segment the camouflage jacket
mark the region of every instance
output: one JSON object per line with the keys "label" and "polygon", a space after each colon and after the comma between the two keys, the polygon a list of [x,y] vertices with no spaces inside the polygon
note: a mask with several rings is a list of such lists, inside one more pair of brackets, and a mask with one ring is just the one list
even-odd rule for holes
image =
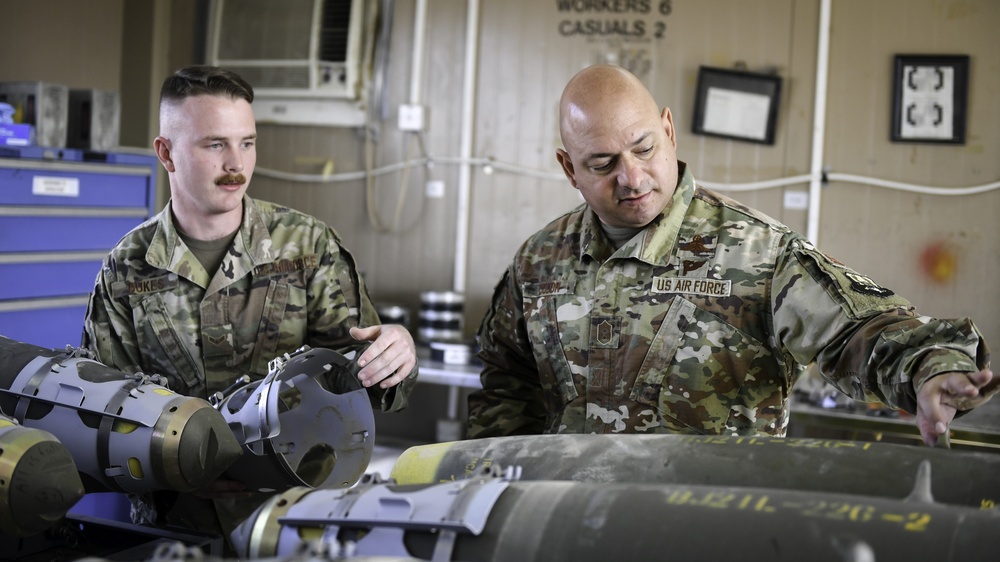
{"label": "camouflage jacket", "polygon": [[[171,388],[179,393],[206,398],[208,394],[228,387],[240,376],[248,374],[255,380],[267,374],[269,361],[304,345],[329,348],[344,354],[361,350],[367,345],[350,337],[349,327],[379,324],[378,318],[353,259],[334,230],[313,217],[274,204],[245,197],[242,225],[215,276],[211,276],[181,239],[172,220],[170,203],[156,216],[129,232],[105,258],[89,303],[82,345],[94,351],[101,362],[128,372],[140,371],[167,376]],[[374,407],[385,411],[403,409],[416,377],[416,370],[400,384],[384,392],[376,386],[368,388]]]}
{"label": "camouflage jacket", "polygon": [[915,389],[929,377],[948,371],[975,371],[989,364],[989,351],[970,320],[941,320],[918,316],[906,300],[817,251],[807,240],[777,222],[726,197],[698,187],[682,162],[682,176],[670,206],[653,223],[616,251],[586,204],[550,223],[524,243],[497,286],[491,306],[479,330],[482,388],[469,397],[469,437],[546,433],[662,432],[740,435],[785,435],[789,416],[787,401],[791,384],[804,365],[815,362],[825,379],[852,397],[915,412]]}

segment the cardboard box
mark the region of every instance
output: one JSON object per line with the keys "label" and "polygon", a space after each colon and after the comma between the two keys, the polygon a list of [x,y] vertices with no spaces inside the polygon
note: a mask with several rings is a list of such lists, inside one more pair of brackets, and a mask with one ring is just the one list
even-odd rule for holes
{"label": "cardboard box", "polygon": [[15,123],[35,125],[35,145],[54,148],[66,148],[68,119],[68,87],[59,84],[40,82],[0,82],[0,101],[12,105],[15,109],[14,119]]}
{"label": "cardboard box", "polygon": [[90,89],[70,89],[69,94],[69,114],[67,140],[67,147],[104,152],[115,150],[119,143],[121,103],[119,94],[115,92]]}

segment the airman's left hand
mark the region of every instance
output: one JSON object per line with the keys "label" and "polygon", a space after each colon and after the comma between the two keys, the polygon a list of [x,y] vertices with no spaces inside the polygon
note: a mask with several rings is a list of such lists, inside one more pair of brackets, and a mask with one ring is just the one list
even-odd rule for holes
{"label": "airman's left hand", "polygon": [[950,372],[937,375],[924,383],[917,395],[917,412],[916,421],[924,443],[931,447],[935,444],[939,436],[947,432],[949,425],[958,411],[969,410],[989,400],[1000,388],[1000,378],[994,378],[991,370],[986,369],[976,372]]}
{"label": "airman's left hand", "polygon": [[415,343],[407,329],[400,325],[388,324],[372,326],[366,328],[352,327],[349,334],[357,340],[372,341],[371,345],[359,356],[357,361],[360,368],[359,379],[366,388],[378,383],[383,390],[399,383],[407,377],[417,364]]}

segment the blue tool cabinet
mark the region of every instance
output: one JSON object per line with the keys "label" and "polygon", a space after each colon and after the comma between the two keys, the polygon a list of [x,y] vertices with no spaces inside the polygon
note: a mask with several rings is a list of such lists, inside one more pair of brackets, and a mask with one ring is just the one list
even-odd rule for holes
{"label": "blue tool cabinet", "polygon": [[87,301],[104,256],[123,235],[156,213],[156,177],[159,164],[152,152],[98,153],[80,150],[33,147],[0,147],[0,334],[16,340],[51,348],[79,345]]}

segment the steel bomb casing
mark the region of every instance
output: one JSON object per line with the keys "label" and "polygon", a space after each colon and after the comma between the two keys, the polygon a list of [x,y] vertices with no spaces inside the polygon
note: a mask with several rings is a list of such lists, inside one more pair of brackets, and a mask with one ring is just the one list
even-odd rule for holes
{"label": "steel bomb casing", "polygon": [[538,562],[627,560],[676,559],[717,560],[903,561],[922,560],[954,561],[994,559],[1000,547],[1000,512],[936,503],[916,492],[905,500],[821,492],[760,488],[615,482],[521,481],[472,480],[426,485],[363,484],[347,490],[293,488],[268,500],[230,536],[242,559],[292,553],[302,542],[321,540],[335,548],[369,556],[407,556],[437,560]]}
{"label": "steel bomb casing", "polygon": [[84,495],[84,488],[69,450],[49,432],[20,426],[9,417],[0,415],[0,533],[8,535],[21,536],[36,534],[50,527],[65,515]]}
{"label": "steel bomb casing", "polygon": [[912,479],[924,461],[930,462],[935,501],[992,510],[1000,501],[1000,456],[995,453],[952,450],[886,443],[800,438],[620,434],[616,435],[568,435],[558,434],[488,438],[415,446],[404,451],[396,461],[389,477],[401,484],[433,483],[463,478],[493,464],[522,467],[522,480],[565,480],[569,481],[657,483],[783,488],[897,498],[904,498],[912,488]]}
{"label": "steel bomb casing", "polygon": [[367,392],[358,380],[356,363],[334,350],[306,346],[293,353],[273,360],[266,378],[242,386],[220,400],[217,406],[244,449],[244,454],[227,472],[228,476],[241,482],[250,490],[268,492],[302,486],[336,488],[350,486],[360,478],[370,461],[375,435],[374,416]]}
{"label": "steel bomb casing", "polygon": [[26,427],[46,430],[56,436],[70,451],[87,491],[144,492],[158,490],[192,491],[210,483],[241,455],[239,445],[220,414],[206,400],[179,395],[156,383],[157,378],[121,372],[87,357],[82,350],[60,351],[42,348],[0,336],[0,408]]}

